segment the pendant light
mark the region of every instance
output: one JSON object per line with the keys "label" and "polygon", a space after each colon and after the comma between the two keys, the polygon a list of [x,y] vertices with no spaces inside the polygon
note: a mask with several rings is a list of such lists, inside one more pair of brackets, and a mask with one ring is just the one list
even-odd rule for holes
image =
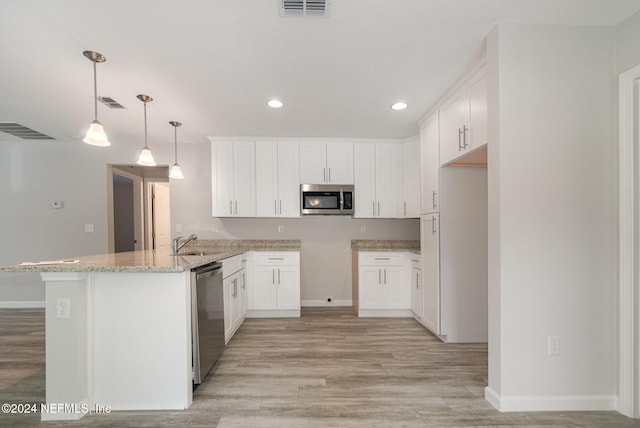
{"label": "pendant light", "polygon": [[169,178],[174,179],[184,179],[181,169],[177,161],[177,128],[183,124],[179,123],[181,122],[173,121],[168,122],[174,127],[174,152],[175,156],[174,159],[174,163],[170,171]]}
{"label": "pendant light", "polygon": [[156,163],[150,150],[147,143],[147,118],[146,107],[147,103],[153,101],[151,97],[147,95],[137,95],[137,98],[143,102],[144,106],[144,114],[145,136],[145,144],[142,150],[138,159],[137,164],[145,166],[156,166]]}
{"label": "pendant light", "polygon": [[97,52],[89,51],[84,51],[83,55],[93,62],[94,86],[94,121],[91,123],[86,135],[82,141],[88,144],[98,146],[109,146],[111,145],[104,131],[102,124],[98,121],[97,114],[97,89],[96,66],[97,62],[106,62],[106,57]]}

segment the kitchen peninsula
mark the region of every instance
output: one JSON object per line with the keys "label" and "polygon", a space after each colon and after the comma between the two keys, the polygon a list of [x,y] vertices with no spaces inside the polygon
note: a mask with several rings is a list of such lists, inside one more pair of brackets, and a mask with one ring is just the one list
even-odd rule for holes
{"label": "kitchen peninsula", "polygon": [[56,405],[58,412],[42,413],[41,420],[62,420],[79,419],[90,409],[106,405],[113,410],[187,409],[192,402],[191,270],[209,263],[223,260],[248,251],[300,252],[300,241],[243,241],[218,240],[214,241],[198,241],[184,248],[179,256],[172,254],[170,249],[115,253],[75,258],[72,262],[18,265],[0,267],[0,272],[40,272],[45,285],[46,361],[46,403]]}

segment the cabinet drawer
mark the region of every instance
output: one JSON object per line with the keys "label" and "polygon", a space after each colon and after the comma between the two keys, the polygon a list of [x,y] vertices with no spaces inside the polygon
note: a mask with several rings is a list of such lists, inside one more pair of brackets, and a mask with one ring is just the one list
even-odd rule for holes
{"label": "cabinet drawer", "polygon": [[402,252],[394,252],[390,253],[382,252],[359,252],[359,264],[362,265],[388,266],[391,265],[404,265],[406,262],[406,253]]}
{"label": "cabinet drawer", "polygon": [[222,260],[223,277],[226,278],[236,272],[244,268],[242,261],[242,255],[237,255]]}
{"label": "cabinet drawer", "polygon": [[254,256],[254,265],[299,265],[299,252],[256,252]]}

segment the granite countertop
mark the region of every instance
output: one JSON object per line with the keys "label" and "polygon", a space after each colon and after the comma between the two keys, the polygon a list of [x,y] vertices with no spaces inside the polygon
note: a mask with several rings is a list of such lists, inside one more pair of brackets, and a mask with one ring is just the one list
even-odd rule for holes
{"label": "granite countertop", "polygon": [[358,251],[406,251],[420,254],[420,240],[351,240],[351,248]]}
{"label": "granite countertop", "polygon": [[60,263],[0,266],[0,272],[184,272],[212,262],[219,261],[249,251],[300,251],[300,241],[290,240],[285,241],[271,240],[203,240],[195,241],[195,245],[188,245],[181,249],[178,255],[172,254],[171,249],[163,249],[104,254],[71,258]]}

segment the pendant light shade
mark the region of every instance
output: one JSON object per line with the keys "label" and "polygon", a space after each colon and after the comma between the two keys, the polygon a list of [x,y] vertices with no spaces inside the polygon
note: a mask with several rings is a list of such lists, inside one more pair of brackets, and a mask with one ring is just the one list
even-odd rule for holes
{"label": "pendant light shade", "polygon": [[172,121],[168,122],[174,127],[174,148],[175,152],[174,163],[171,168],[169,178],[174,179],[184,179],[184,177],[180,167],[177,160],[177,128],[182,125],[180,122]]}
{"label": "pendant light shade", "polygon": [[144,108],[144,121],[145,143],[144,147],[142,150],[138,159],[137,164],[145,166],[156,166],[156,164],[152,154],[148,147],[147,138],[147,120],[146,107],[147,103],[153,101],[151,97],[147,95],[137,95],[137,98],[143,102]]}
{"label": "pendant light shade", "polygon": [[111,145],[104,131],[102,124],[98,121],[97,112],[97,88],[96,65],[99,62],[105,62],[107,58],[97,52],[89,51],[84,51],[83,55],[93,62],[94,86],[94,121],[91,123],[86,135],[83,139],[83,142],[91,145],[100,146],[109,146]]}

